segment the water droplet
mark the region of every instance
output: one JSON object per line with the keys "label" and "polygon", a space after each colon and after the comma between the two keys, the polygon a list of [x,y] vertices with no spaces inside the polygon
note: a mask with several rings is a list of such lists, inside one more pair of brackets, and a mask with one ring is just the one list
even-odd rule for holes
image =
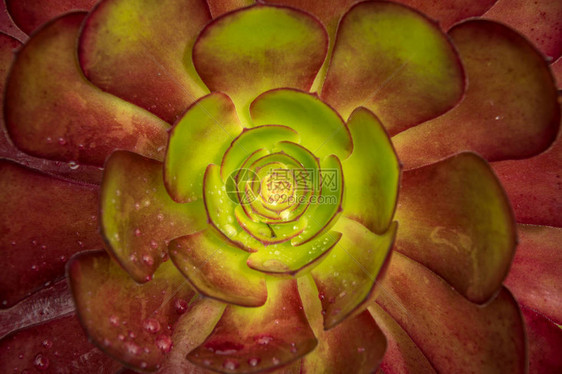
{"label": "water droplet", "polygon": [[137,338],[136,337],[136,333],[133,331],[129,331],[128,334],[131,339]]}
{"label": "water droplet", "polygon": [[124,341],[125,337],[123,334],[119,334],[118,337],[118,338],[120,341]]}
{"label": "water droplet", "polygon": [[274,365],[278,365],[280,362],[280,360],[278,358],[274,357],[272,358],[272,362]]}
{"label": "water droplet", "polygon": [[68,164],[70,169],[73,170],[77,170],[80,166],[80,165],[73,161],[70,161]]}
{"label": "water droplet", "polygon": [[360,354],[361,353],[365,352],[365,348],[363,347],[358,347],[357,350]]}
{"label": "water droplet", "polygon": [[31,266],[31,270],[36,271],[38,271],[38,266],[34,264],[34,265]]}
{"label": "water droplet", "polygon": [[58,140],[58,142],[60,145],[64,145],[66,144],[66,140],[64,138],[60,137]]}
{"label": "water droplet", "polygon": [[325,294],[322,292],[321,291],[318,295],[319,298],[322,302],[325,298]]}
{"label": "water droplet", "polygon": [[253,367],[257,366],[261,361],[261,359],[259,358],[251,358],[248,360],[248,364]]}
{"label": "water droplet", "polygon": [[172,344],[172,339],[167,335],[161,334],[163,335],[158,336],[155,342],[157,347],[163,352],[166,353],[170,352],[173,342]]}
{"label": "water droplet", "polygon": [[109,322],[114,326],[118,326],[119,324],[119,317],[115,315],[113,315],[109,317]]}
{"label": "water droplet", "polygon": [[236,370],[239,366],[239,365],[238,361],[231,359],[226,359],[223,363],[223,367],[228,370]]}
{"label": "water droplet", "polygon": [[131,342],[127,342],[126,341],[125,346],[129,354],[135,355],[138,354],[140,348],[139,347],[137,344]]}
{"label": "water droplet", "polygon": [[186,312],[188,308],[188,304],[186,300],[181,299],[177,299],[175,302],[175,307],[176,311],[178,314],[182,314]]}
{"label": "water droplet", "polygon": [[137,236],[137,237],[141,235],[141,232],[139,228],[136,228],[134,231],[135,236]]}
{"label": "water droplet", "polygon": [[163,213],[162,215],[161,213],[157,215],[157,219],[160,221],[163,221],[164,218]]}
{"label": "water droplet", "polygon": [[149,319],[144,320],[143,324],[143,328],[150,333],[156,333],[161,330],[159,329],[161,328],[160,324],[158,320],[151,318],[147,318]]}
{"label": "water droplet", "polygon": [[149,365],[145,362],[141,362],[140,365],[141,368],[145,368]]}
{"label": "water droplet", "polygon": [[151,248],[156,249],[158,248],[158,244],[155,240],[151,240],[150,243]]}
{"label": "water droplet", "polygon": [[50,362],[49,359],[41,354],[37,354],[35,357],[33,364],[39,370],[43,371],[48,369],[49,367]]}
{"label": "water droplet", "polygon": [[46,339],[42,341],[42,346],[47,349],[50,349],[52,347],[53,343],[51,340],[47,339]]}
{"label": "water droplet", "polygon": [[149,266],[152,266],[154,264],[154,260],[152,256],[146,254],[142,256],[142,259],[145,264]]}
{"label": "water droplet", "polygon": [[267,335],[263,335],[261,336],[256,336],[254,339],[254,341],[258,344],[262,345],[266,345],[270,343],[273,339],[273,337]]}

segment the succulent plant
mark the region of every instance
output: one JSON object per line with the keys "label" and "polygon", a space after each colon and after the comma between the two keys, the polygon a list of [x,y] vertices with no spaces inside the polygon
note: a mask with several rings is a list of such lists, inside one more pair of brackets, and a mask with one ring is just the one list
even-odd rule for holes
{"label": "succulent plant", "polygon": [[560,102],[555,79],[562,72],[562,3],[549,1],[491,0],[440,3],[416,1],[356,1],[140,0],[5,1],[0,38],[3,128],[0,146],[0,231],[4,270],[0,276],[0,368],[2,372],[105,373],[301,372],[306,373],[423,373],[428,372],[553,373],[562,371],[561,188]]}

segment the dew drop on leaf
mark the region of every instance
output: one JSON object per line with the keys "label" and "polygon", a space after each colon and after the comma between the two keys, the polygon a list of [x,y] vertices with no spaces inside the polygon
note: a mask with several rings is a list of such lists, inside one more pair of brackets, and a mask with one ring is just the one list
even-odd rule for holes
{"label": "dew drop on leaf", "polygon": [[157,347],[163,352],[166,353],[170,352],[170,351],[172,347],[172,339],[167,335],[161,334],[163,335],[158,336],[155,342]]}
{"label": "dew drop on leaf", "polygon": [[34,361],[33,363],[36,368],[41,371],[47,370],[49,367],[50,363],[49,359],[41,354],[37,354],[35,357]]}
{"label": "dew drop on leaf", "polygon": [[151,318],[149,318],[143,321],[143,327],[147,332],[152,333],[156,333],[161,330],[159,329],[161,328],[160,324],[158,320]]}

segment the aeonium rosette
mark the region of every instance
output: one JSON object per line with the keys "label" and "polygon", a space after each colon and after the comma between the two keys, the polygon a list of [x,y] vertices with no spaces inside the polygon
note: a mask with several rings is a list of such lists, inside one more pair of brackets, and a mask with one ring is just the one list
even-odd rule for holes
{"label": "aeonium rosette", "polygon": [[[6,224],[9,262],[17,255],[33,262],[30,274],[25,260],[2,276],[3,307],[10,307],[58,275],[69,256],[79,251],[66,266],[77,314],[90,340],[106,354],[134,371],[187,372],[373,372],[381,362],[383,372],[525,372],[527,363],[527,345],[521,313],[514,298],[502,284],[511,264],[516,243],[514,218],[505,193],[488,162],[530,157],[544,150],[554,139],[561,118],[552,76],[542,55],[515,31],[492,21],[470,20],[457,24],[444,34],[434,22],[411,7],[380,1],[334,3],[281,1],[277,5],[264,2],[240,8],[237,2],[101,0],[89,13],[70,12],[47,23],[19,50],[6,82],[5,123],[13,143],[27,154],[69,164],[71,171],[47,162],[39,164],[25,154],[16,155],[48,174],[42,174],[9,161],[2,161],[3,182],[8,210],[15,213],[24,204],[30,212],[25,225]],[[52,341],[42,340],[39,353],[24,345],[34,328],[11,335],[2,342],[2,352],[24,350],[22,365],[15,359],[0,367],[27,371],[28,353],[36,370],[58,370]],[[67,334],[78,324],[70,316],[45,324],[44,333]],[[463,14],[449,17],[448,24],[486,10],[479,2]],[[53,266],[45,253],[64,248]],[[85,360],[65,365],[94,371]],[[103,358],[106,372],[114,370],[114,362]],[[44,252],[26,251],[29,242]],[[59,220],[44,219],[47,210]],[[548,342],[558,339],[549,329]],[[491,138],[489,128],[499,129]]]}

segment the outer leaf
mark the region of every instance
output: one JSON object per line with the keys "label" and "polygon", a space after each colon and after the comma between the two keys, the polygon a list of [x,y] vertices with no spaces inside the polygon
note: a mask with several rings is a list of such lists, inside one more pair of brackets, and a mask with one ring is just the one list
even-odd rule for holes
{"label": "outer leaf", "polygon": [[369,308],[370,312],[387,339],[388,346],[383,358],[380,368],[386,373],[398,373],[405,374],[409,373],[430,374],[436,374],[435,370],[422,352],[397,322],[377,304],[373,303]]}
{"label": "outer leaf", "polygon": [[236,114],[236,109],[229,97],[221,93],[215,92],[199,100],[193,104],[177,123],[173,127],[169,140],[164,169],[166,187],[173,199],[179,202],[190,202],[202,198],[204,172],[207,166],[212,163],[218,164],[232,141],[242,130]]}
{"label": "outer leaf", "polygon": [[449,34],[458,50],[470,82],[463,100],[459,105],[442,116],[395,136],[393,142],[401,161],[407,169],[427,164],[463,150],[476,151],[490,161],[527,158],[543,151],[553,142],[559,126],[560,116],[556,88],[547,64],[542,56],[528,41],[512,30],[495,22],[480,20],[472,20],[461,23],[450,30]]}
{"label": "outer leaf", "polygon": [[210,226],[204,230],[191,235],[181,237],[174,240],[170,243],[170,257],[179,270],[186,276],[195,289],[207,296],[232,304],[250,307],[262,306],[267,300],[267,291],[264,276],[246,266],[248,254],[238,247],[229,243]]}
{"label": "outer leaf", "polygon": [[111,155],[106,164],[104,178],[101,189],[101,228],[104,238],[112,253],[127,272],[138,282],[145,282],[151,279],[154,272],[167,255],[167,242],[176,237],[196,232],[207,226],[207,219],[203,201],[187,204],[178,204],[171,199],[164,187],[162,173],[163,164],[126,151],[117,151]]}
{"label": "outer leaf", "polygon": [[552,146],[544,152],[534,157],[523,160],[508,160],[492,163],[492,167],[502,183],[512,205],[517,222],[521,223],[547,225],[562,227],[562,199],[560,177],[560,172],[562,168],[562,136],[559,135]]}
{"label": "outer leaf", "polygon": [[508,200],[501,186],[487,163],[477,155],[470,153],[462,153],[438,163],[404,173],[395,219],[401,223],[401,228],[396,245],[398,251],[423,264],[445,278],[454,288],[473,302],[484,303],[497,292],[509,270],[516,244],[516,235],[515,224]]}
{"label": "outer leaf", "polygon": [[38,372],[59,373],[65,373],[71,368],[73,374],[89,374],[94,372],[102,374],[113,374],[119,369],[121,365],[104,354],[99,350],[91,345],[88,341],[75,315],[72,315],[51,320],[46,323],[15,332],[4,338],[0,343],[0,370],[4,373],[34,373]]}
{"label": "outer leaf", "polygon": [[562,349],[562,329],[540,314],[523,306],[521,307],[525,321],[527,336],[529,344],[529,373],[533,374],[548,373],[556,373],[562,371],[562,357],[558,354]]}
{"label": "outer leaf", "polygon": [[164,263],[155,274],[153,281],[140,285],[135,282],[104,252],[83,252],[73,257],[68,267],[68,273],[73,294],[80,320],[88,335],[93,342],[110,356],[136,369],[153,371],[162,364],[171,347],[171,328],[185,310],[184,306],[194,293],[171,262]]}
{"label": "outer leaf", "polygon": [[377,302],[403,328],[432,364],[437,372],[474,373],[525,373],[527,365],[526,345],[523,320],[516,302],[505,288],[501,290],[496,298],[485,306],[478,306],[470,302],[450,288],[448,284],[425,267],[396,252],[392,256]]}
{"label": "outer leaf", "polygon": [[382,332],[368,312],[364,311],[358,315],[347,319],[339,325],[325,332],[322,326],[321,306],[317,297],[318,291],[310,277],[301,277],[299,281],[299,291],[303,300],[306,300],[304,304],[306,313],[319,343],[315,350],[303,358],[301,373],[305,374],[312,373],[373,373],[379,364],[385,352],[386,346],[386,340]]}
{"label": "outer leaf", "polygon": [[64,276],[64,264],[71,255],[85,248],[93,248],[102,246],[97,230],[98,187],[74,183],[51,177],[5,160],[0,160],[0,204],[2,208],[0,214],[0,252],[5,266],[0,275],[0,308],[9,307],[33,292],[43,287],[44,283]]}
{"label": "outer leaf", "polygon": [[260,4],[224,15],[206,26],[200,34],[193,50],[193,60],[198,73],[211,90],[225,92],[233,99],[243,122],[248,121],[247,110],[251,100],[261,93],[274,88],[289,87],[308,90],[312,84],[315,76],[323,62],[327,51],[328,40],[325,30],[317,20],[305,13],[289,8],[266,6]]}
{"label": "outer leaf", "polygon": [[[456,104],[464,91],[464,78],[462,69],[455,51],[446,36],[442,34],[438,27],[420,14],[406,7],[388,2],[363,2],[352,7],[339,24],[337,37],[332,58],[324,85],[322,89],[321,97],[336,108],[342,116],[347,117],[357,106],[364,106],[376,113],[391,134],[395,134],[412,126],[441,114]],[[357,34],[365,37],[357,38]]]}
{"label": "outer leaf", "polygon": [[67,12],[75,10],[81,10],[88,11],[94,6],[97,0],[58,0],[46,2],[41,0],[5,0],[7,9],[11,17],[21,30],[28,34],[30,34],[42,25],[51,20]]}
{"label": "outer leaf", "polygon": [[353,139],[353,154],[341,163],[346,180],[343,215],[362,223],[368,229],[379,234],[384,233],[390,225],[396,205],[400,175],[400,165],[390,140],[384,128],[373,113],[364,108],[358,108],[352,114],[348,121],[348,125]]}
{"label": "outer leaf", "polygon": [[397,223],[393,224],[385,234],[381,236],[372,233],[359,223],[342,217],[333,229],[342,233],[342,238],[332,250],[328,257],[321,262],[311,273],[318,288],[320,299],[322,303],[322,313],[324,317],[324,328],[329,329],[335,327],[351,314],[355,312],[371,298],[377,281],[384,272],[391,249],[396,235]]}
{"label": "outer leaf", "polygon": [[5,1],[0,2],[0,32],[4,33],[13,37],[20,41],[25,42],[29,37],[22,31],[19,28],[14,22],[7,11]]}
{"label": "outer leaf", "polygon": [[13,141],[21,149],[35,156],[64,161],[69,161],[102,166],[107,155],[115,148],[126,149],[154,158],[162,158],[166,140],[166,124],[150,114],[99,90],[87,82],[76,64],[75,47],[77,33],[84,17],[84,13],[71,13],[53,21],[37,32],[19,52],[10,72],[6,86],[5,109],[6,126]]}
{"label": "outer leaf", "polygon": [[228,306],[225,312],[212,333],[203,344],[188,354],[187,358],[192,362],[200,366],[225,373],[242,372],[251,373],[276,368],[289,363],[310,352],[315,347],[317,342],[305,316],[295,280],[278,280],[271,278],[268,282],[268,300],[264,306],[256,308],[248,308],[233,306]]}
{"label": "outer leaf", "polygon": [[480,16],[491,7],[498,0],[450,0],[437,2],[437,1],[411,0],[397,0],[397,2],[407,5],[417,9],[431,18],[439,22],[439,24],[443,30],[447,30],[454,24],[459,21],[472,17]]}
{"label": "outer leaf", "polygon": [[562,19],[562,3],[557,1],[541,0],[534,1],[514,0],[498,0],[491,9],[484,14],[484,18],[489,18],[507,25],[519,31],[528,38],[549,58],[556,59],[562,55],[562,25],[560,20]]}
{"label": "outer leaf", "polygon": [[254,125],[279,124],[288,126],[295,130],[301,137],[300,144],[316,155],[322,158],[331,154],[335,154],[340,158],[345,159],[351,152],[353,146],[350,134],[345,124],[339,114],[315,96],[307,93],[289,89],[276,89],[262,94],[253,101],[250,107],[250,114]]}
{"label": "outer leaf", "polygon": [[256,2],[253,0],[207,0],[212,17],[217,18],[223,14],[237,9],[242,7],[251,5]]}
{"label": "outer leaf", "polygon": [[201,29],[211,18],[205,1],[201,0],[155,2],[150,0],[106,0],[99,3],[87,18],[80,37],[79,48],[80,63],[87,77],[96,85],[104,90],[146,109],[154,113],[169,123],[173,123],[191,103],[208,92],[195,71],[193,66],[191,52],[197,35]]}
{"label": "outer leaf", "polygon": [[561,276],[562,260],[560,243],[562,239],[562,228],[558,228],[527,225],[518,225],[518,230],[521,240],[514,258],[511,270],[505,282],[521,304],[539,312],[558,324],[562,324],[562,300],[558,296],[562,294],[562,281]]}

